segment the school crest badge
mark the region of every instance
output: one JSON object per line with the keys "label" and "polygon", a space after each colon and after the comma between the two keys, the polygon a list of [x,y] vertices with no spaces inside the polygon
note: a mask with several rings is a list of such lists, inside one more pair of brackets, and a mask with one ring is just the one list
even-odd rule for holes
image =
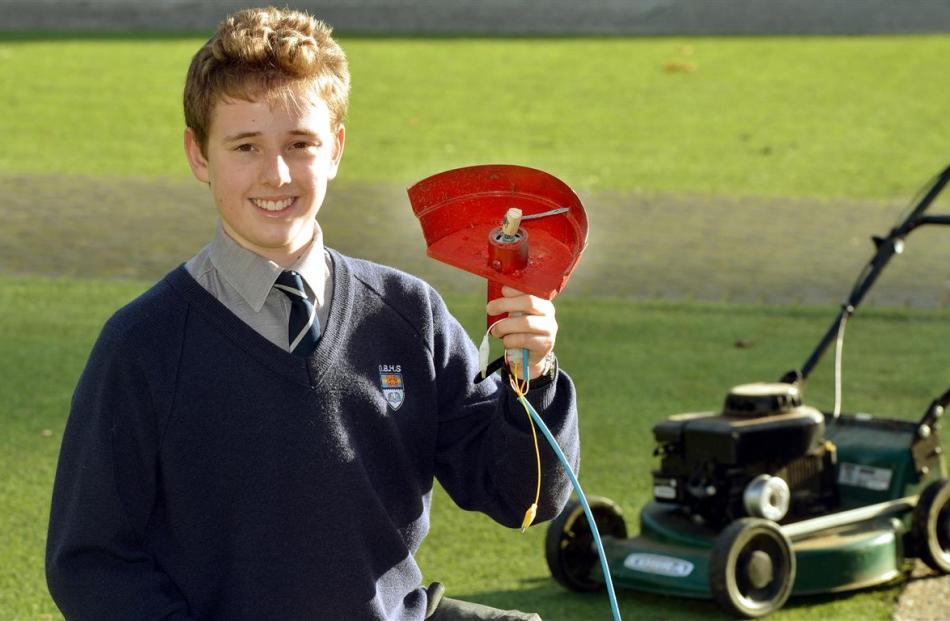
{"label": "school crest badge", "polygon": [[404,402],[405,395],[403,378],[400,365],[380,365],[380,383],[383,395],[389,405],[394,411],[399,409]]}

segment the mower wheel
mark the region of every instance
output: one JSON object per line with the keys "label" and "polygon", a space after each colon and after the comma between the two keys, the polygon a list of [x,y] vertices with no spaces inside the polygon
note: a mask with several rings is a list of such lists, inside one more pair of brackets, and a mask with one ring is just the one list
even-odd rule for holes
{"label": "mower wheel", "polygon": [[[602,578],[598,579],[591,575],[599,561],[591,529],[583,508],[577,500],[571,500],[560,514],[552,520],[547,529],[545,545],[545,555],[548,566],[555,580],[563,586],[571,590],[581,592],[594,592],[604,588],[605,584]],[[620,507],[612,501],[603,497],[587,497],[591,512],[601,537],[611,536],[617,538],[627,538],[627,529]]]}
{"label": "mower wheel", "polygon": [[715,541],[710,557],[710,588],[717,603],[729,614],[746,618],[762,617],[781,608],[791,593],[796,573],[795,557],[788,539],[774,522],[757,518],[743,518],[733,522],[722,531]]}
{"label": "mower wheel", "polygon": [[944,479],[933,482],[924,489],[919,498],[913,514],[912,529],[919,557],[930,567],[938,572],[950,573],[950,480]]}

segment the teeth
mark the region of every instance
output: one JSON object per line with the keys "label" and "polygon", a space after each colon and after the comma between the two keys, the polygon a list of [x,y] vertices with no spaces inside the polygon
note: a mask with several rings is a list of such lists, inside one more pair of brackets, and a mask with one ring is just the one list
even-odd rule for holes
{"label": "teeth", "polygon": [[269,211],[278,211],[287,208],[293,202],[294,198],[289,198],[277,201],[261,199],[251,199],[256,206]]}

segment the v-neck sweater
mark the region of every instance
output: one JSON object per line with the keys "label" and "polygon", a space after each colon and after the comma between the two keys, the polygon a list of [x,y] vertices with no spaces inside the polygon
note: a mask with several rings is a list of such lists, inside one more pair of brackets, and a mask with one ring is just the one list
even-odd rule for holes
{"label": "v-neck sweater", "polygon": [[[333,297],[328,324],[316,350],[306,359],[285,352],[247,326],[180,267],[116,314],[104,326],[74,395],[54,487],[47,555],[47,578],[54,599],[69,619],[334,620],[422,620],[427,601],[415,555],[428,530],[433,481],[437,479],[460,508],[484,512],[505,526],[516,527],[534,496],[536,480],[533,444],[525,412],[497,378],[473,384],[478,364],[474,345],[431,287],[404,273],[329,250],[333,260]],[[569,377],[561,371],[555,381],[528,394],[576,468],[579,454],[574,387]],[[549,448],[542,445],[542,487],[539,520],[555,516],[570,494],[570,485]]]}

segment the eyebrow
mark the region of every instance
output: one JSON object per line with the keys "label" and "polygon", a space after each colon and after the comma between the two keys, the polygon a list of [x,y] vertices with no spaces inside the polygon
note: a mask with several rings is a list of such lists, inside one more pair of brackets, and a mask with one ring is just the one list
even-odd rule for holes
{"label": "eyebrow", "polygon": [[292,135],[299,136],[304,136],[314,138],[319,138],[319,135],[315,132],[309,130],[303,129],[297,129],[290,132],[288,132]]}
{"label": "eyebrow", "polygon": [[225,137],[224,142],[231,142],[241,140],[252,137],[256,137],[261,135],[261,132],[243,132],[231,136]]}
{"label": "eyebrow", "polygon": [[[232,142],[254,137],[259,137],[262,133],[258,131],[252,132],[243,132],[229,136],[224,139],[225,142]],[[315,132],[303,129],[296,129],[289,132],[290,135],[299,136],[303,136],[315,138],[319,138],[319,135]]]}

